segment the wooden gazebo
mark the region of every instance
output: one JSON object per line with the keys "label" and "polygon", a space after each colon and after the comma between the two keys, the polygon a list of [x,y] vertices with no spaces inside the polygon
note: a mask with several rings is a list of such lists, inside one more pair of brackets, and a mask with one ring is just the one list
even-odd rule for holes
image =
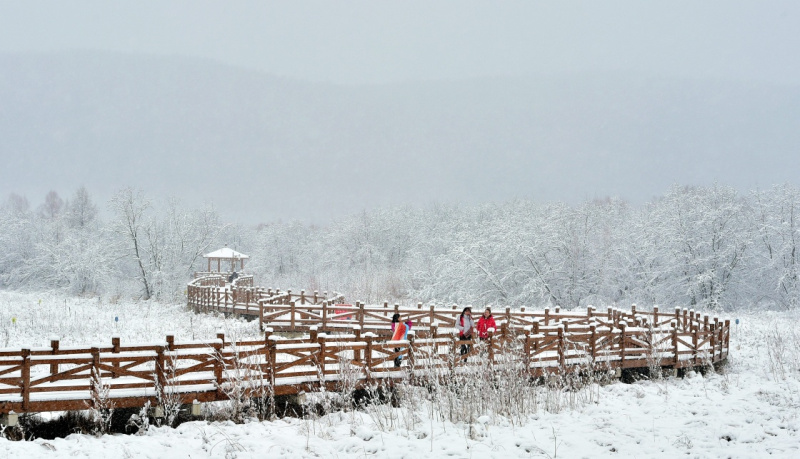
{"label": "wooden gazebo", "polygon": [[[221,268],[225,267],[227,269],[230,265],[230,272],[243,271],[244,269],[244,260],[250,257],[227,247],[223,248],[202,256],[208,260],[208,272],[223,272]],[[216,265],[216,271],[212,271],[212,266]]]}

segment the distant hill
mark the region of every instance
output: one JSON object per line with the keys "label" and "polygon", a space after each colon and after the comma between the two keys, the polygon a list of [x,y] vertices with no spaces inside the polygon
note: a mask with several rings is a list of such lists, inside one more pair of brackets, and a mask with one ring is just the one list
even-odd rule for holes
{"label": "distant hill", "polygon": [[800,88],[711,81],[639,80],[611,75],[587,75],[517,79],[500,78],[351,87],[309,83],[194,59],[87,52],[63,54],[0,54],[0,198],[11,192],[25,194],[34,206],[53,188],[67,198],[82,183],[101,202],[125,184],[146,189],[150,195],[174,195],[193,205],[212,200],[224,216],[246,223],[295,218],[323,222],[334,216],[384,204],[501,200],[516,197],[574,202],[614,194],[640,203],[666,191],[672,183],[699,184],[715,181],[746,189],[800,178]]}

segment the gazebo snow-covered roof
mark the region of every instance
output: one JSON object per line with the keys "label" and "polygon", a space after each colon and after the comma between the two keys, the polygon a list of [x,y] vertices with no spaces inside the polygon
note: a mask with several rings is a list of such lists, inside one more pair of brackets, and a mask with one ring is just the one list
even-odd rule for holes
{"label": "gazebo snow-covered roof", "polygon": [[203,255],[204,258],[208,259],[208,271],[211,272],[212,266],[212,261],[216,259],[217,268],[217,272],[221,272],[222,262],[224,261],[227,268],[227,263],[230,262],[231,271],[236,271],[237,265],[238,263],[240,272],[244,269],[244,260],[249,258],[249,256],[238,252],[227,247],[223,248],[210,253]]}

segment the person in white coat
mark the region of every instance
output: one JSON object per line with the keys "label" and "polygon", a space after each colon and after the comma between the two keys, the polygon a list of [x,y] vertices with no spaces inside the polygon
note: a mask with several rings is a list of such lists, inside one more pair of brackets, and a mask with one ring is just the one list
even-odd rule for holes
{"label": "person in white coat", "polygon": [[[459,333],[459,340],[472,340],[475,329],[475,323],[471,315],[471,307],[465,307],[456,322],[455,326]],[[470,352],[472,347],[470,344],[462,344],[460,350],[461,355],[464,355]]]}

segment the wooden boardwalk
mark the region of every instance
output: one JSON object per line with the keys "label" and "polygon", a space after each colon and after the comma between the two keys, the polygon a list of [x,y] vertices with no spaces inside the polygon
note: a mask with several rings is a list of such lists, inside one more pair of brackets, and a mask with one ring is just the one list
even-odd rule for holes
{"label": "wooden boardwalk", "polygon": [[[178,342],[170,335],[161,343],[123,345],[116,338],[106,347],[61,347],[57,340],[43,348],[0,351],[0,413],[58,411],[108,407],[136,407],[151,404],[204,402],[225,400],[244,391],[256,397],[314,391],[323,385],[334,391],[343,375],[357,380],[358,385],[458,371],[467,364],[519,365],[531,378],[578,369],[585,372],[635,368],[690,368],[719,363],[728,358],[730,323],[679,308],[671,312],[608,309],[600,313],[591,307],[581,312],[554,310],[535,311],[506,309],[494,315],[500,328],[483,342],[461,342],[453,333],[453,325],[461,308],[413,307],[404,309],[397,305],[341,305],[341,296],[284,292],[253,287],[251,278],[240,279],[234,286],[226,285],[223,278],[209,276],[192,281],[187,291],[189,304],[199,311],[214,310],[257,317],[264,333],[261,339],[231,342],[222,335],[211,341]],[[415,323],[407,341],[389,341],[389,321],[395,311]],[[462,344],[472,345],[469,353],[460,355]],[[402,357],[402,367],[395,368],[394,359]],[[279,332],[290,332],[301,337],[279,336]]]}

